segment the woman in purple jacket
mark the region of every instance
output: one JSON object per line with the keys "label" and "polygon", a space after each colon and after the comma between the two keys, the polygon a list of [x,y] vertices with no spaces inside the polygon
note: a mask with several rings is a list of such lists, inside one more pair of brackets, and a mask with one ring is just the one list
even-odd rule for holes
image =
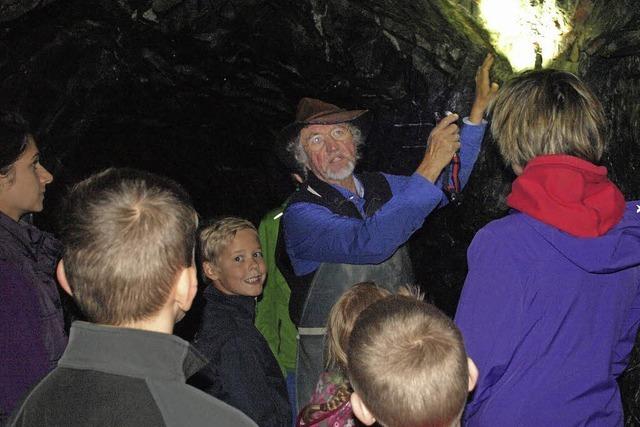
{"label": "woman in purple jacket", "polygon": [[605,122],[602,106],[587,86],[571,73],[552,70],[526,72],[507,83],[495,100],[491,130],[503,157],[518,176],[506,201],[512,210],[508,216],[490,223],[477,233],[468,251],[469,270],[455,319],[463,334],[467,351],[480,370],[478,385],[465,411],[464,422],[466,426],[621,426],[623,422],[621,401],[616,379],[626,367],[640,318],[640,214],[636,213],[638,202],[626,203],[620,191],[607,177],[607,169],[599,165],[605,146],[602,135]]}
{"label": "woman in purple jacket", "polygon": [[26,392],[55,366],[66,345],[63,317],[60,300],[54,276],[54,271],[62,249],[60,243],[49,234],[41,231],[24,220],[26,214],[42,211],[45,188],[53,179],[52,175],[41,165],[37,145],[24,119],[13,113],[0,113],[0,426]]}

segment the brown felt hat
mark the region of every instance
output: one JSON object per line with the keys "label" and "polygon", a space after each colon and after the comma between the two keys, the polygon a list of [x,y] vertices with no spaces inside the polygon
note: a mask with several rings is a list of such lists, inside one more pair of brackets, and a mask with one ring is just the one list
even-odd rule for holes
{"label": "brown felt hat", "polygon": [[299,102],[296,109],[295,121],[284,127],[280,133],[280,140],[276,145],[276,152],[281,161],[290,169],[297,164],[291,153],[287,152],[286,148],[289,141],[299,133],[304,127],[315,124],[326,125],[351,122],[363,116],[369,110],[346,110],[332,104],[313,98],[304,97]]}
{"label": "brown felt hat", "polygon": [[296,119],[294,123],[307,125],[314,124],[333,124],[349,122],[359,117],[369,110],[346,110],[332,104],[316,99],[304,97],[299,102],[296,111]]}

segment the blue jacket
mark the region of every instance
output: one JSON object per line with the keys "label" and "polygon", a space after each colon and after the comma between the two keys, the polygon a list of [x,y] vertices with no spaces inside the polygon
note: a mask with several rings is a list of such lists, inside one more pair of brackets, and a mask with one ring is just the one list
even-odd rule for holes
{"label": "blue jacket", "polygon": [[517,211],[486,226],[478,232],[468,251],[469,270],[455,319],[463,334],[467,351],[480,370],[479,381],[463,417],[466,426],[622,426],[623,420],[620,395],[616,379],[626,367],[640,319],[640,214],[636,213],[637,202],[628,203],[623,219],[603,236],[592,238],[575,237]]}
{"label": "blue jacket", "polygon": [[207,303],[204,308],[202,324],[194,340],[194,345],[210,362],[201,372],[192,377],[191,384],[238,409],[254,420],[261,427],[281,427],[291,425],[291,412],[285,382],[277,362],[264,338],[254,325],[255,307],[255,298],[244,296],[226,296],[209,284],[203,293]]}
{"label": "blue jacket", "polygon": [[[311,203],[290,203],[283,216],[284,239],[287,252],[296,275],[301,276],[312,273],[322,262],[350,264],[377,264],[389,258],[415,231],[421,227],[425,219],[434,209],[447,203],[447,198],[441,190],[443,184],[439,180],[435,185],[416,173],[411,176],[385,175],[393,197],[372,215],[367,215],[364,211],[365,200],[363,195],[354,194],[338,185],[333,187],[343,195],[345,201],[353,203],[363,218],[354,218],[337,215],[326,207]],[[463,187],[467,183],[480,150],[486,124],[472,125],[465,119],[466,125],[462,127],[460,156],[461,160],[460,182]],[[316,188],[309,190],[306,186],[302,191],[318,192]],[[319,192],[318,197],[327,197]]]}

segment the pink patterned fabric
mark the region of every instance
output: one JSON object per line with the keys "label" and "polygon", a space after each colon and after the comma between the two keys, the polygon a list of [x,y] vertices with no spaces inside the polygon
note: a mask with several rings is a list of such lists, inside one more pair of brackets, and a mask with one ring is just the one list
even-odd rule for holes
{"label": "pink patterned fabric", "polygon": [[323,427],[354,427],[360,425],[355,419],[349,398],[351,391],[350,386],[345,376],[339,372],[329,371],[321,374],[314,393],[309,403],[301,410],[296,423],[296,427],[306,427],[310,426]]}

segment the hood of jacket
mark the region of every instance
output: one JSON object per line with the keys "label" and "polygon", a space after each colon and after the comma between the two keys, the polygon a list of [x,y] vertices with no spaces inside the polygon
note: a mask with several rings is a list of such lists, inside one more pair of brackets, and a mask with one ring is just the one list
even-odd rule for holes
{"label": "hood of jacket", "polygon": [[590,273],[610,273],[626,269],[640,264],[640,215],[639,211],[640,201],[627,202],[621,220],[603,236],[582,238],[574,236],[555,227],[550,226],[536,219],[526,215],[522,216],[527,223],[544,239],[570,261],[581,269]]}
{"label": "hood of jacket", "polygon": [[507,204],[511,207],[527,214],[545,223],[578,237],[595,237],[604,235],[621,220],[625,207],[624,198],[617,186],[608,179],[606,167],[597,166],[585,160],[570,155],[543,155],[535,158],[529,162],[520,176],[514,181],[511,192],[507,198]]}
{"label": "hood of jacket", "polygon": [[591,273],[609,273],[640,265],[640,202],[625,203],[622,193],[607,177],[607,169],[576,157],[565,155],[545,155],[537,157],[529,162],[523,172],[514,182],[507,200],[508,206],[526,214],[522,217],[538,234],[565,257],[580,268]]}

